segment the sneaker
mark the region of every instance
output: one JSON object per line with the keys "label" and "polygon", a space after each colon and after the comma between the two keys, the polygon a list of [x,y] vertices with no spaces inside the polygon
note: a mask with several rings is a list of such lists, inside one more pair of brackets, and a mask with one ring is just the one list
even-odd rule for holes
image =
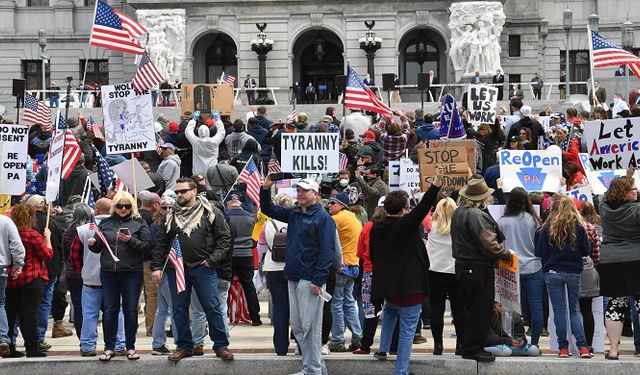
{"label": "sneaker", "polygon": [[45,352],[51,349],[52,346],[45,341],[40,343],[39,344],[39,349],[41,352]]}
{"label": "sneaker", "polygon": [[80,353],[81,357],[95,357],[97,355],[95,350],[86,351],[82,351],[81,349]]}
{"label": "sneaker", "polygon": [[[327,344],[326,344],[322,346],[321,353],[323,355],[329,355],[330,353],[330,352],[329,348]],[[296,349],[296,353],[294,354],[298,355],[299,353],[297,347]]]}
{"label": "sneaker", "polygon": [[200,345],[194,347],[192,353],[193,356],[203,356],[204,354],[204,349],[202,345]]}
{"label": "sneaker", "polygon": [[380,360],[386,360],[387,358],[387,353],[385,352],[375,352],[373,356],[377,359]]}
{"label": "sneaker", "polygon": [[170,349],[165,345],[162,346],[158,348],[154,348],[151,352],[152,355],[167,355],[172,353]]}
{"label": "sneaker", "polygon": [[0,355],[1,357],[5,357],[9,355],[10,353],[10,347],[8,343],[3,343],[0,343]]}
{"label": "sneaker", "polygon": [[584,359],[589,359],[592,357],[590,353],[589,352],[589,348],[587,347],[580,347],[579,350],[580,357]]}
{"label": "sneaker", "polygon": [[562,358],[567,358],[569,357],[569,353],[568,348],[561,348],[560,350],[559,348],[559,352],[558,356]]}
{"label": "sneaker", "polygon": [[261,320],[259,319],[255,320],[252,320],[252,324],[250,325],[255,326],[261,326],[263,324]]}
{"label": "sneaker", "polygon": [[427,338],[421,335],[416,335],[413,340],[413,344],[422,344],[427,342]]}
{"label": "sneaker", "polygon": [[365,349],[361,348],[358,349],[352,352],[353,354],[360,355],[368,355],[370,354],[370,350]]}
{"label": "sneaker", "polygon": [[328,346],[328,350],[329,348],[330,352],[346,352],[346,349],[343,343],[329,343]]}
{"label": "sneaker", "polygon": [[357,339],[351,343],[348,348],[349,353],[350,352],[353,352],[361,348],[362,345],[360,339]]}

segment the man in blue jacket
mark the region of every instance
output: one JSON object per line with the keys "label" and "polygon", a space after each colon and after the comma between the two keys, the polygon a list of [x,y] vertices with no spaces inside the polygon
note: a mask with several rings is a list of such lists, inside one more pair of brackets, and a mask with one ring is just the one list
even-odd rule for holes
{"label": "man in blue jacket", "polygon": [[[433,123],[433,118],[431,114],[425,114],[423,117],[423,123],[417,127],[415,132],[418,137],[420,141],[431,140],[436,140],[440,138],[439,129],[436,128]],[[417,124],[417,117],[416,122]]]}
{"label": "man in blue jacket", "polygon": [[297,184],[297,207],[287,208],[275,206],[271,199],[270,190],[274,182],[267,176],[260,192],[261,212],[274,219],[288,223],[284,275],[288,282],[290,318],[292,330],[301,348],[303,370],[298,374],[319,375],[327,373],[325,364],[321,357],[321,334],[323,305],[324,301],[321,297],[329,273],[329,269],[335,259],[337,235],[335,223],[321,205],[318,183],[309,178],[303,179]]}

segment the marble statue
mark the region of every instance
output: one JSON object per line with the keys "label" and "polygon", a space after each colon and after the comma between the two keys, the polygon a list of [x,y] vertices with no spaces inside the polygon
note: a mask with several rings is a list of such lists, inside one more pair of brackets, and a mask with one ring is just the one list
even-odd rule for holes
{"label": "marble statue", "polygon": [[501,49],[499,39],[506,19],[501,2],[461,2],[452,4],[450,8],[450,20],[448,25],[451,34],[449,55],[452,61],[456,75],[456,80],[460,82],[462,78],[474,75],[477,70],[483,75],[491,75],[498,69],[502,70],[500,60]]}
{"label": "marble statue", "polygon": [[150,57],[164,78],[171,82],[177,78],[181,78],[182,67],[186,57],[186,45],[185,41],[186,25],[186,13],[185,9],[161,9],[155,10],[141,9],[136,11],[138,21],[148,29],[148,38],[142,42],[149,52]]}

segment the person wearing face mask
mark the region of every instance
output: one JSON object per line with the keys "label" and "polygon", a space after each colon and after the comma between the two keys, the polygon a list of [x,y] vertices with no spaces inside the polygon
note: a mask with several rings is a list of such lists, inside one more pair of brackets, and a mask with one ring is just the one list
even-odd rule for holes
{"label": "person wearing face mask", "polygon": [[216,131],[214,136],[210,136],[209,126],[201,124],[198,128],[198,135],[195,135],[196,121],[192,119],[188,123],[185,132],[186,137],[193,147],[193,173],[199,175],[206,176],[209,167],[217,164],[218,153],[220,144],[224,141],[226,132],[218,112],[213,112],[213,119],[215,122]]}
{"label": "person wearing face mask", "polygon": [[338,174],[338,182],[335,188],[336,194],[341,193],[347,193],[349,200],[349,204],[352,205],[356,204],[359,198],[359,195],[361,191],[359,187],[357,182],[351,183],[350,179],[350,175],[351,175],[349,170],[341,170]]}
{"label": "person wearing face mask", "polygon": [[369,217],[371,217],[375,211],[379,198],[385,195],[389,192],[387,184],[378,176],[379,168],[375,165],[368,166],[362,166],[362,169],[356,169],[355,174],[356,180],[359,186],[362,191],[359,195],[359,200],[361,200],[366,210]]}
{"label": "person wearing face mask", "polygon": [[612,114],[612,118],[621,117],[620,112],[621,112],[625,110],[629,111],[629,107],[625,101],[624,102],[623,95],[620,93],[615,93],[613,97],[614,107],[613,105]]}

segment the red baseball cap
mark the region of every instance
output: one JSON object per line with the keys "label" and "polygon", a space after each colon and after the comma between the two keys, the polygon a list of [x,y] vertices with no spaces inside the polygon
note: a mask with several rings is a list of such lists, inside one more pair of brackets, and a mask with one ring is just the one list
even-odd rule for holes
{"label": "red baseball cap", "polygon": [[363,132],[363,138],[374,139],[376,138],[376,136],[374,132],[370,130]]}
{"label": "red baseball cap", "polygon": [[171,133],[177,133],[179,129],[179,124],[176,122],[169,122],[168,127],[168,131]]}
{"label": "red baseball cap", "polygon": [[210,129],[214,124],[214,123],[213,119],[209,118],[205,120],[205,125],[209,127]]}

